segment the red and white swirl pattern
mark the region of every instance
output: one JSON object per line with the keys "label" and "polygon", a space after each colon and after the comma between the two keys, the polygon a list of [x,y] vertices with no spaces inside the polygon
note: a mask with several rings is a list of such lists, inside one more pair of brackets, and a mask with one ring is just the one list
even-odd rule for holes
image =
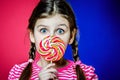
{"label": "red and white swirl pattern", "polygon": [[45,60],[50,61],[56,61],[60,60],[63,56],[65,52],[65,45],[63,41],[63,39],[62,41],[59,37],[55,36],[48,36],[44,38],[40,43],[39,48],[39,54],[40,52],[41,56],[45,58]]}

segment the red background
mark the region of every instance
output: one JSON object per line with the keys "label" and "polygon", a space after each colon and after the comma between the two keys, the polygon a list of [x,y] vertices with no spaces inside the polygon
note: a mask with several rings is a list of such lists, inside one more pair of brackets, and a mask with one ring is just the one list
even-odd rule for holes
{"label": "red background", "polygon": [[28,20],[31,14],[31,12],[35,6],[38,2],[40,0],[4,0],[0,2],[0,79],[3,80],[7,80],[8,74],[13,65],[17,63],[20,63],[28,59],[29,45],[29,41],[27,29],[28,24]]}

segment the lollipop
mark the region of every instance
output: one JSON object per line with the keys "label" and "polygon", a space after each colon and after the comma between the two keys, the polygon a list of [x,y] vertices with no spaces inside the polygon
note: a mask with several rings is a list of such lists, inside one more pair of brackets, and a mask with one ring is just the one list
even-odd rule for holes
{"label": "lollipop", "polygon": [[39,52],[41,56],[43,56],[46,61],[57,61],[61,59],[62,58],[65,51],[65,45],[63,41],[58,37],[54,36],[48,36],[44,38],[40,43],[39,48]]}

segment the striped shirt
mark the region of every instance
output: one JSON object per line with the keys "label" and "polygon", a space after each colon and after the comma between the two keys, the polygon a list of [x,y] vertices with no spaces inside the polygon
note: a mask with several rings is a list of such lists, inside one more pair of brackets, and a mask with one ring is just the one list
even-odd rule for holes
{"label": "striped shirt", "polygon": [[[78,61],[75,63],[72,61],[68,60],[69,64],[66,66],[62,68],[57,69],[58,73],[57,74],[58,80],[78,80],[75,78],[77,78],[75,70],[75,66],[79,64],[84,73],[86,77],[86,80],[98,80],[98,78],[96,74],[94,72],[95,69],[91,66],[88,66],[84,64],[80,61]],[[17,64],[14,66],[13,67],[9,73],[8,80],[19,80],[19,78],[22,72],[28,63],[29,62],[26,62],[18,65]],[[33,64],[32,70],[33,70],[30,80],[39,80],[39,76],[37,75],[41,72],[40,71],[42,68],[37,65],[37,61],[34,61]]]}

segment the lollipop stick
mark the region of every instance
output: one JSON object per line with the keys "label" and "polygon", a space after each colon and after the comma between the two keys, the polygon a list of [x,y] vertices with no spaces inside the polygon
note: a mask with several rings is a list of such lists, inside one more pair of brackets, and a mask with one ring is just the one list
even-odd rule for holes
{"label": "lollipop stick", "polygon": [[52,60],[50,62],[52,65]]}

